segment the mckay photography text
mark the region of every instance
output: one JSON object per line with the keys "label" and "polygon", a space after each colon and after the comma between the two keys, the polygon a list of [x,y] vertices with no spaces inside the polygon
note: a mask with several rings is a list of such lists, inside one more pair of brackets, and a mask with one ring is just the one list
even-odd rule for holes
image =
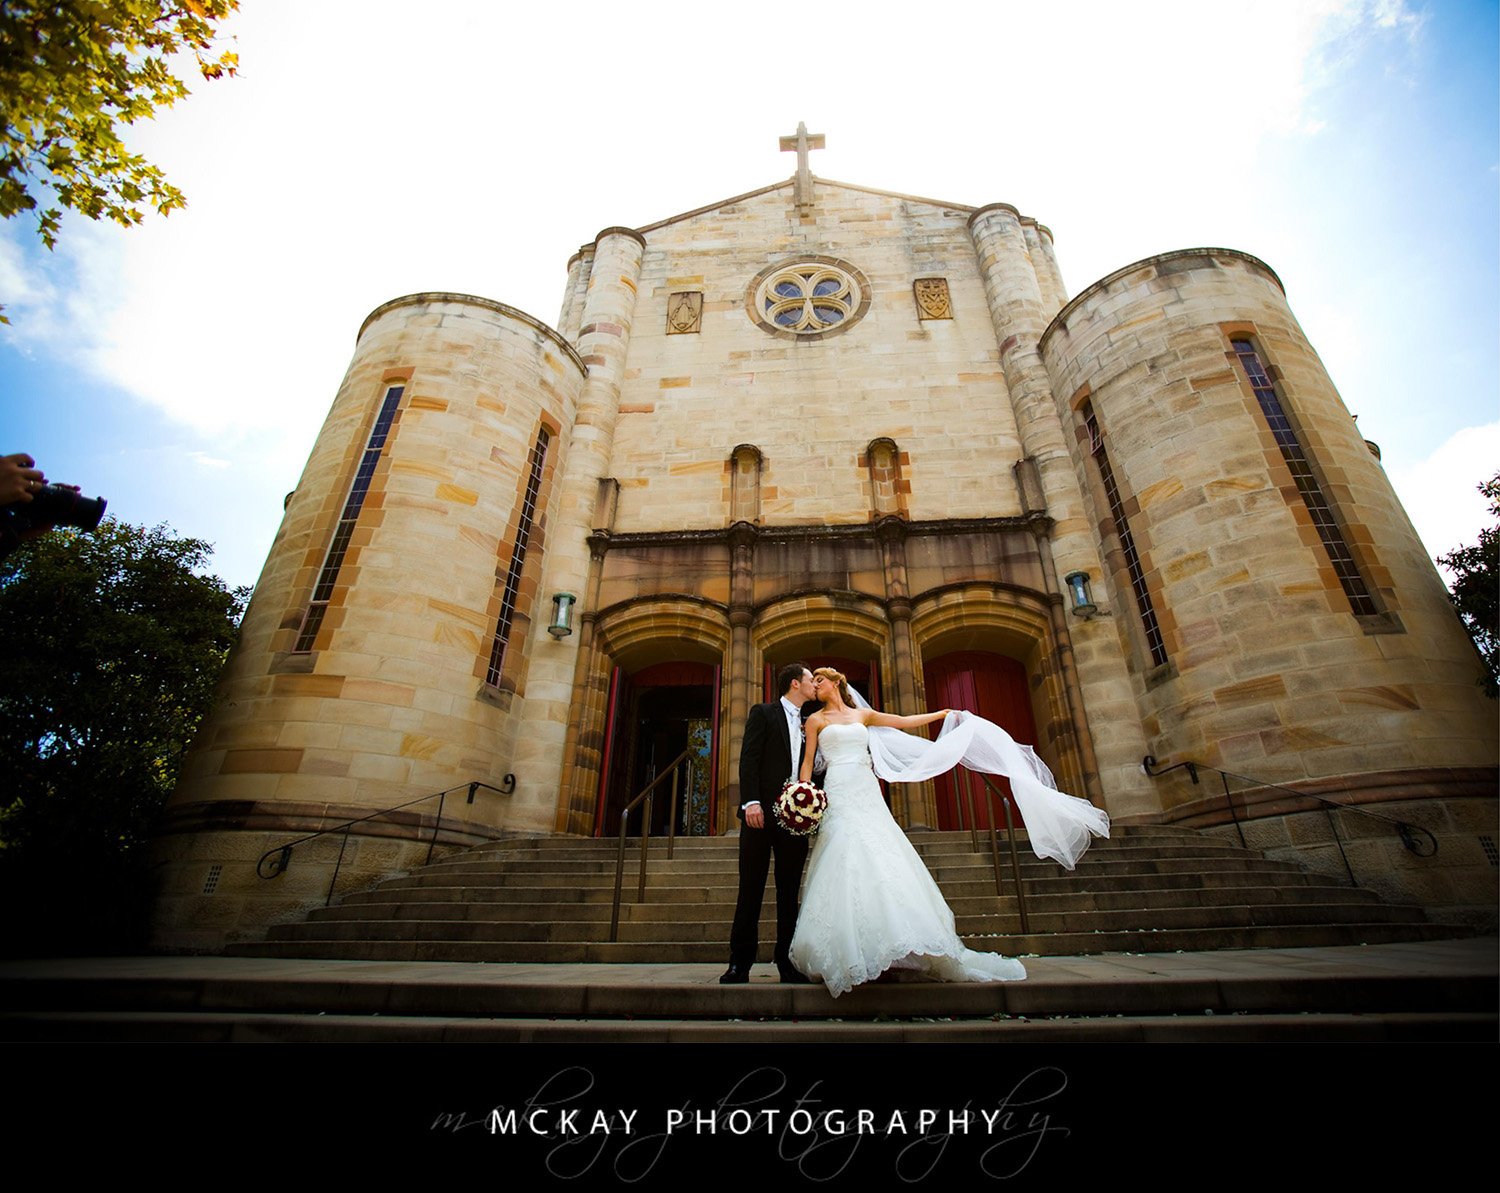
{"label": "mckay photography text", "polygon": [[902,1097],[841,1099],[821,1077],[795,1082],[779,1068],[764,1066],[730,1078],[712,1095],[647,1106],[601,1097],[593,1070],[573,1065],[542,1079],[526,1097],[480,1110],[442,1110],[429,1125],[433,1132],[483,1136],[508,1149],[533,1152],[547,1173],[558,1180],[607,1173],[626,1183],[641,1180],[670,1160],[674,1146],[685,1140],[711,1141],[726,1162],[780,1163],[803,1178],[830,1180],[857,1163],[862,1172],[874,1164],[907,1184],[940,1174],[1005,1180],[1019,1175],[1070,1137],[1070,1126],[1058,1120],[1059,1102],[1068,1085],[1067,1073],[1054,1066],[1039,1067],[1017,1076],[995,1073],[993,1092],[946,1105],[938,1073],[925,1090],[909,1090]]}

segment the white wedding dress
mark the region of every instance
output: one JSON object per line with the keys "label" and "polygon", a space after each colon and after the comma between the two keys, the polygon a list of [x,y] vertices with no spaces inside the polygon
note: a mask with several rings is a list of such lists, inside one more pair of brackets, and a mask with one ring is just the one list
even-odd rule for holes
{"label": "white wedding dress", "polygon": [[965,948],[957,935],[953,915],[924,864],[886,807],[872,765],[868,730],[860,723],[826,725],[817,740],[828,767],[824,784],[829,803],[811,851],[799,918],[790,950],[790,960],[801,972],[824,983],[834,997],[893,968],[914,970],[938,981],[985,982],[1023,979],[1027,972],[1018,960]]}

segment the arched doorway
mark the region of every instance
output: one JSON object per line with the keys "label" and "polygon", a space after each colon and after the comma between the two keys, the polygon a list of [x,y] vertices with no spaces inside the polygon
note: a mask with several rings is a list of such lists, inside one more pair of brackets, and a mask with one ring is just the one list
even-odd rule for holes
{"label": "arched doorway", "polygon": [[[611,679],[599,804],[594,835],[613,836],[619,833],[621,813],[625,806],[686,748],[693,760],[690,785],[679,788],[675,832],[682,836],[705,836],[712,832],[716,791],[719,667],[691,660],[654,663],[630,673],[616,666]],[[670,780],[657,790],[652,802],[652,835],[667,834],[671,817]],[[631,817],[630,835],[639,835],[642,819],[639,808]]]}
{"label": "arched doorway", "polygon": [[[1006,729],[1018,742],[1034,744],[1037,736],[1027,672],[1022,662],[1007,656],[983,650],[959,650],[942,655],[924,662],[924,681],[927,704],[930,709],[952,708],[970,710]],[[967,818],[959,815],[960,788],[952,773],[934,780],[939,829],[967,828]],[[989,799],[981,799],[982,784],[974,787],[976,821],[982,827],[988,827]],[[1009,793],[1009,782],[999,777],[990,778],[1002,791]]]}

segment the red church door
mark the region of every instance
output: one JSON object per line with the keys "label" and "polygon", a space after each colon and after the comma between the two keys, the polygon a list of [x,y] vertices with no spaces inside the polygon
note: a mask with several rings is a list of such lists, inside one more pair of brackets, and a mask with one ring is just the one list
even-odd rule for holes
{"label": "red church door", "polygon": [[[1020,743],[1035,745],[1037,738],[1026,669],[1020,662],[1007,656],[981,651],[954,652],[926,662],[923,668],[928,709],[954,708],[972,711],[1001,726]],[[967,827],[958,810],[961,789],[952,773],[934,780],[940,829],[957,829]],[[983,784],[972,779],[976,817],[981,828],[988,827],[989,798],[981,799]],[[997,776],[990,779],[1003,791],[1009,793],[1008,781]]]}

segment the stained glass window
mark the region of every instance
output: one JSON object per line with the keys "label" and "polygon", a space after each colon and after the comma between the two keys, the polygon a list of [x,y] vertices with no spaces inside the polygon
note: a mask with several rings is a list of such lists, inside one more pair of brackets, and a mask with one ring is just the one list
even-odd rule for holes
{"label": "stained glass window", "polygon": [[393,385],[388,388],[374,424],[330,545],[294,648],[294,652],[310,652],[325,615],[360,512],[404,391],[404,385]]}
{"label": "stained glass window", "polygon": [[1329,502],[1254,345],[1249,340],[1232,340],[1232,345],[1271,430],[1337,576],[1355,614],[1370,615],[1378,611]]}
{"label": "stained glass window", "polygon": [[1089,439],[1090,450],[1098,467],[1105,494],[1125,559],[1132,590],[1136,599],[1153,665],[1165,664],[1168,656],[1138,551],[1091,402],[1085,401],[1081,409]]}
{"label": "stained glass window", "polygon": [[546,455],[550,439],[548,431],[543,427],[539,432],[529,459],[528,479],[522,502],[514,544],[502,590],[501,606],[485,681],[491,686],[499,685],[512,622],[516,607],[530,534],[533,528]]}

